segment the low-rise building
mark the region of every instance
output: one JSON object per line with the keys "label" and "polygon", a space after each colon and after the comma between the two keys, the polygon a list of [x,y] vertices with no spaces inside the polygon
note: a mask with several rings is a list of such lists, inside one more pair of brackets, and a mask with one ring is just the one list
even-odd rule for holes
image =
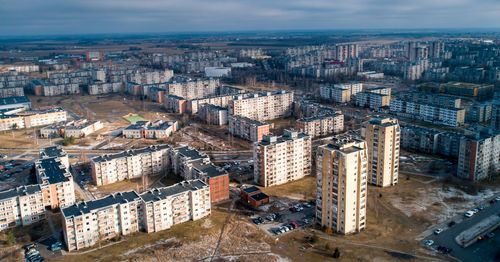
{"label": "low-rise building", "polygon": [[34,110],[25,111],[21,111],[17,110],[14,112],[0,112],[0,131],[21,129],[49,125],[57,123],[61,123],[67,121],[66,111],[61,108],[57,107],[48,107]]}
{"label": "low-rise building", "polygon": [[253,142],[257,142],[261,140],[266,135],[270,134],[271,124],[259,121],[244,117],[234,116],[228,116],[229,133],[233,135]]}
{"label": "low-rise building", "polygon": [[5,110],[22,109],[27,110],[31,109],[31,103],[29,99],[25,96],[18,96],[14,97],[9,97],[1,98],[0,96],[0,110]]}
{"label": "low-rise building", "polygon": [[258,187],[254,186],[250,186],[245,188],[241,189],[240,195],[245,202],[251,206],[255,208],[265,204],[269,203],[270,199],[268,195],[262,192]]}
{"label": "low-rise building", "polygon": [[390,106],[390,111],[395,114],[411,118],[414,118],[428,122],[450,126],[456,127],[461,126],[465,123],[465,109],[461,108],[450,107],[446,107],[442,105],[436,105],[418,101],[417,102],[400,99],[392,99]]}
{"label": "low-rise building", "polygon": [[266,187],[279,185],[303,178],[311,173],[311,137],[295,131],[285,130],[283,135],[278,137],[266,135],[260,142],[254,144],[253,154],[254,164],[254,181],[259,185]]}
{"label": "low-rise building", "polygon": [[67,137],[71,137],[80,138],[85,137],[103,128],[104,126],[102,122],[98,121],[94,121],[92,122],[85,119],[81,120],[73,121],[67,124],[64,129],[64,136]]}
{"label": "low-rise building", "polygon": [[146,121],[137,121],[136,123],[132,124],[125,128],[122,132],[123,137],[131,139],[147,138],[148,139],[161,139],[166,138],[172,135],[178,128],[178,122],[176,121],[167,122],[160,120],[154,122]]}
{"label": "low-rise building", "polygon": [[45,218],[45,208],[42,191],[40,185],[31,185],[27,186],[23,186],[0,192],[0,231],[13,227],[20,226],[26,226],[42,220]]}

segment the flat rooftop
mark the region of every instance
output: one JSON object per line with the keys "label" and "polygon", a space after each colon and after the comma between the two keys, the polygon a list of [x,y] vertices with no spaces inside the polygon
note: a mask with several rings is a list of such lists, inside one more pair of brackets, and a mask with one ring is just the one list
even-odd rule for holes
{"label": "flat rooftop", "polygon": [[53,184],[63,182],[69,181],[69,178],[67,176],[67,170],[61,162],[56,158],[46,158],[44,159],[38,160],[36,163],[38,169],[40,168],[44,170],[44,176],[42,176],[42,180],[46,178],[49,184]]}
{"label": "flat rooftop", "polygon": [[193,167],[201,172],[205,173],[209,177],[215,177],[225,175],[227,175],[227,172],[224,171],[213,164],[211,163],[204,163],[202,159],[192,162]]}
{"label": "flat rooftop", "polygon": [[193,160],[207,158],[209,157],[205,155],[194,149],[187,146],[182,146],[184,147],[180,147],[173,149],[175,150],[181,155],[184,157],[187,157]]}
{"label": "flat rooftop", "polygon": [[55,146],[49,146],[51,147],[46,147],[40,150],[40,156],[43,158],[48,158],[65,156],[66,154],[61,147]]}
{"label": "flat rooftop", "polygon": [[132,156],[150,152],[154,152],[156,151],[165,149],[170,148],[170,145],[164,144],[160,144],[162,145],[154,145],[147,147],[139,149],[133,149],[113,154],[107,154],[96,157],[91,160],[94,162],[103,162],[121,158],[128,156]]}
{"label": "flat rooftop", "polygon": [[261,192],[250,196],[249,197],[257,201],[261,201],[262,200],[267,199],[270,197],[264,193]]}
{"label": "flat rooftop", "polygon": [[240,116],[236,116],[232,115],[228,117],[230,118],[229,119],[233,118],[234,119],[237,121],[241,121],[249,123],[254,125],[259,126],[269,125],[268,123],[256,120],[251,119],[247,117]]}
{"label": "flat rooftop", "polygon": [[19,104],[30,103],[30,100],[25,96],[18,96],[16,97],[12,97],[0,98],[0,106],[12,105]]}
{"label": "flat rooftop", "polygon": [[62,209],[61,211],[65,217],[72,217],[90,213],[96,211],[100,209],[108,208],[110,206],[117,204],[122,204],[135,201],[140,200],[139,195],[134,191],[129,191],[127,192],[123,192],[115,193],[103,198],[95,200],[84,202],[77,203],[71,206]]}
{"label": "flat rooftop", "polygon": [[39,192],[41,192],[41,188],[40,185],[28,185],[26,186],[22,186],[15,188],[3,191],[0,192],[0,201],[20,196],[24,196],[32,194]]}
{"label": "flat rooftop", "polygon": [[146,202],[152,202],[161,200],[171,196],[190,191],[194,191],[208,186],[205,183],[198,179],[194,180],[184,181],[167,187],[155,188],[145,192],[140,195],[141,199]]}

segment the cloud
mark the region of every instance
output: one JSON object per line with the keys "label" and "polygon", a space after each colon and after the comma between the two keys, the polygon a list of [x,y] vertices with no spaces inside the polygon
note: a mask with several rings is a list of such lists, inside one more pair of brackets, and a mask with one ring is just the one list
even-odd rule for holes
{"label": "cloud", "polygon": [[391,0],[231,0],[19,0],[0,0],[0,35],[56,34],[103,33],[170,32],[187,31],[262,30],[342,29],[371,28],[462,28],[498,27],[500,23],[500,1],[492,0],[423,0],[413,1]]}

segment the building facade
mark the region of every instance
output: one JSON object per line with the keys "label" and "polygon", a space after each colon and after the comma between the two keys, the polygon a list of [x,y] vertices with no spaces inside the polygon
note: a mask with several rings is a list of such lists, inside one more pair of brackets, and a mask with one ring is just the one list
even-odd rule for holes
{"label": "building facade", "polygon": [[368,123],[362,128],[362,134],[367,143],[368,161],[368,171],[369,183],[378,186],[383,187],[396,185],[398,183],[399,165],[400,137],[400,127],[397,119],[388,118],[384,119],[375,118],[368,121]]}
{"label": "building facade", "polygon": [[266,135],[261,141],[254,144],[253,154],[254,164],[254,182],[262,186],[267,187],[279,185],[303,178],[303,177],[311,174],[311,137],[307,135],[293,131],[285,130],[283,135],[278,137]]}
{"label": "building facade", "polygon": [[366,228],[367,183],[367,165],[368,163],[366,145],[365,141],[350,137],[339,137],[333,139],[331,144],[319,146],[316,159],[317,184],[316,215],[317,223],[326,228],[330,228],[335,232],[342,234],[349,234],[358,232]]}

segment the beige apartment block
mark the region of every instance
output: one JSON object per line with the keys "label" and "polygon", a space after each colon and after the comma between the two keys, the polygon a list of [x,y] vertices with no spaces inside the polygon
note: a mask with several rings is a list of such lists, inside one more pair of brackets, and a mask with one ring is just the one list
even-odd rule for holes
{"label": "beige apartment block", "polygon": [[171,228],[174,225],[186,222],[192,220],[197,220],[210,215],[211,211],[210,189],[209,186],[200,180],[190,180],[178,183],[168,187],[155,188],[145,192],[140,195],[141,199],[142,227],[146,233],[157,232]]}
{"label": "beige apartment block", "polygon": [[331,144],[323,145],[318,148],[316,160],[317,170],[317,186],[316,215],[317,223],[324,227],[330,228],[335,232],[342,234],[349,234],[358,232],[366,227],[367,181],[367,155],[366,142],[347,135],[340,135],[332,140]]}
{"label": "beige apartment block", "polygon": [[156,175],[164,173],[169,166],[169,152],[172,148],[168,145],[155,145],[143,148],[129,150],[114,154],[108,154],[96,157],[91,160],[91,172],[94,183],[98,186],[109,184],[127,179],[138,178],[144,176]]}
{"label": "beige apartment block", "polygon": [[45,208],[42,191],[40,185],[29,185],[27,186],[23,186],[0,192],[0,231],[13,227],[20,226],[26,226],[42,220],[45,218]]}
{"label": "beige apartment block", "polygon": [[344,115],[340,113],[333,114],[329,114],[320,116],[309,117],[297,120],[296,125],[296,129],[312,137],[320,137],[342,132],[344,128]]}
{"label": "beige apartment block", "polygon": [[374,185],[382,187],[392,186],[398,184],[399,163],[400,141],[400,127],[397,119],[391,118],[387,118],[383,119],[379,118],[375,118],[368,121],[362,129],[362,137],[366,140],[368,153],[368,166],[369,182]]}
{"label": "beige apartment block", "polygon": [[116,236],[127,235],[139,231],[139,213],[140,197],[135,191],[115,193],[100,199],[85,202],[81,202],[62,209],[61,213],[63,217],[62,221],[62,225],[64,237],[68,251],[77,250],[93,246],[101,241],[111,239]]}
{"label": "beige apartment block", "polygon": [[278,137],[266,135],[260,142],[254,144],[253,154],[254,164],[254,179],[256,183],[262,186],[267,187],[283,184],[303,178],[311,173],[311,137],[304,134],[289,130],[285,130],[283,135]]}
{"label": "beige apartment block", "polygon": [[293,109],[293,103],[294,93],[292,92],[281,90],[281,91],[240,95],[236,96],[233,100],[229,102],[229,112],[233,115],[246,117],[255,120],[262,121],[291,116]]}
{"label": "beige apartment block", "polygon": [[29,128],[48,125],[65,122],[67,119],[66,111],[61,108],[55,107],[49,107],[36,110],[32,110],[19,112],[11,115],[6,115],[0,114],[0,131]]}
{"label": "beige apartment block", "polygon": [[175,225],[192,220],[198,220],[211,214],[210,190],[207,184],[199,180],[191,180],[165,187],[152,189],[141,194],[132,191],[115,193],[106,197],[73,205],[62,209],[64,240],[69,251],[91,247],[102,241],[108,240],[118,236],[130,234],[141,230],[148,233],[157,232],[168,229]]}
{"label": "beige apartment block", "polygon": [[37,180],[41,187],[43,195],[45,206],[48,206],[52,209],[61,208],[75,204],[74,181],[72,176],[65,164],[59,158],[53,157],[51,158],[43,158],[35,161],[35,167]]}

